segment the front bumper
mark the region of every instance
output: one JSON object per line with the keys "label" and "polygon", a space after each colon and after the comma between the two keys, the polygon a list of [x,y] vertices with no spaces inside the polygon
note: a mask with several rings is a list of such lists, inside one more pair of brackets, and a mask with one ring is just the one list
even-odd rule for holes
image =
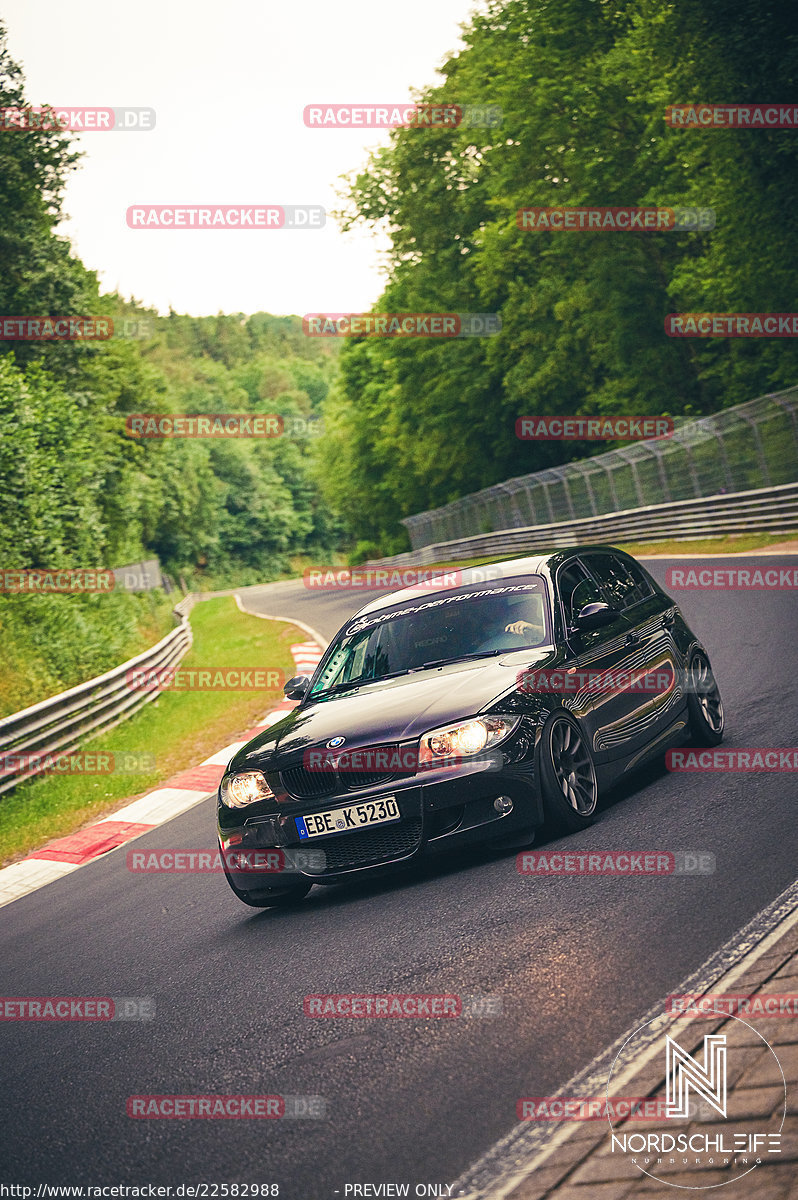
{"label": "front bumper", "polygon": [[[356,791],[349,789],[320,800],[272,804],[269,811],[247,817],[247,810],[231,810],[219,804],[219,838],[225,853],[279,851],[274,863],[280,868],[257,876],[251,869],[237,873],[234,862],[228,869],[229,880],[240,890],[287,887],[300,881],[326,882],[406,864],[421,855],[504,836],[542,824],[543,817],[532,760],[510,763],[500,749],[487,756],[453,766],[430,768],[408,778],[400,778]],[[354,831],[301,840],[294,818],[389,796],[396,798],[401,820]],[[493,804],[499,796],[512,800],[512,810],[502,815]]]}

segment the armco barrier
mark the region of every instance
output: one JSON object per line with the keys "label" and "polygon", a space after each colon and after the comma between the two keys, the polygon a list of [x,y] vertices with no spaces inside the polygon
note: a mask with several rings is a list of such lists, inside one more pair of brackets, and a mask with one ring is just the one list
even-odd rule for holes
{"label": "armco barrier", "polygon": [[21,781],[39,772],[26,769],[4,771],[3,766],[7,755],[37,755],[46,756],[73,753],[83,742],[108,730],[126,719],[145,704],[158,696],[159,690],[148,691],[130,688],[127,681],[128,672],[135,669],[160,672],[167,671],[181,660],[192,644],[192,634],[188,616],[193,604],[193,596],[188,596],[172,610],[180,624],[150,649],[106,673],[10,716],[0,720],[0,795],[9,791]]}
{"label": "armco barrier", "polygon": [[575,522],[644,508],[651,497],[668,504],[724,495],[731,495],[798,482],[798,385],[700,418],[678,419],[673,436],[640,441],[593,456],[506,480],[437,508],[403,518],[414,551],[431,544],[442,544],[483,533]]}
{"label": "armco barrier", "polygon": [[569,545],[623,541],[645,542],[668,538],[684,538],[771,531],[777,533],[798,529],[798,482],[779,486],[648,506],[572,521],[503,530],[433,544],[389,558],[374,560],[373,565],[421,565],[452,562],[462,559],[541,551]]}

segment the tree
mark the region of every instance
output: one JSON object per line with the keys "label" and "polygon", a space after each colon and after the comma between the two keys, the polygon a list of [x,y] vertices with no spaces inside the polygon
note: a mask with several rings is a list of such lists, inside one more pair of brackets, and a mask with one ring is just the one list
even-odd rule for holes
{"label": "tree", "polygon": [[[345,515],[352,535],[400,545],[398,519],[504,479],[608,448],[575,443],[521,443],[514,436],[515,418],[529,413],[646,415],[708,412],[796,380],[797,347],[783,340],[684,340],[667,338],[663,321],[668,311],[790,311],[796,307],[792,265],[798,256],[798,232],[783,210],[797,175],[794,131],[686,131],[666,126],[665,108],[673,103],[759,101],[793,95],[797,54],[795,12],[779,0],[765,0],[755,13],[743,3],[624,0],[612,5],[583,0],[495,0],[465,30],[466,48],[443,64],[444,82],[418,97],[427,104],[498,105],[504,115],[501,127],[400,128],[349,183],[340,216],[344,229],[359,221],[390,234],[389,279],[376,311],[493,312],[501,315],[501,335],[467,340],[375,339],[347,344],[340,358],[340,381],[325,404],[327,467],[321,467],[326,493]],[[519,208],[564,206],[699,206],[717,211],[717,229],[710,232],[552,233],[517,228]]]}

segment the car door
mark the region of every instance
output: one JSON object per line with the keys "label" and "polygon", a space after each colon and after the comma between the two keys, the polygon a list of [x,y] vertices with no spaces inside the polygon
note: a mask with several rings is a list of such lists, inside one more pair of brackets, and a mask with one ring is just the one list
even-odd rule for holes
{"label": "car door", "polygon": [[623,664],[623,683],[628,675],[629,702],[624,721],[604,732],[610,757],[614,757],[613,745],[622,756],[634,755],[666,734],[681,703],[681,691],[677,685],[677,667],[667,611],[663,607],[662,597],[654,590],[644,573],[633,560],[619,554],[592,551],[584,556],[584,562],[598,584],[603,598],[622,613],[628,625]]}
{"label": "car door", "polygon": [[[580,632],[574,629],[573,619],[585,605],[606,600],[597,581],[578,555],[562,564],[556,574],[555,583],[564,633],[570,652],[564,680],[564,704],[581,722],[590,735],[592,750],[597,763],[605,762],[621,751],[617,749],[634,720],[636,696],[614,683],[624,670],[630,654],[628,639],[632,631],[627,619],[620,611],[611,624],[598,629]],[[569,679],[574,679],[574,690],[568,690]]]}

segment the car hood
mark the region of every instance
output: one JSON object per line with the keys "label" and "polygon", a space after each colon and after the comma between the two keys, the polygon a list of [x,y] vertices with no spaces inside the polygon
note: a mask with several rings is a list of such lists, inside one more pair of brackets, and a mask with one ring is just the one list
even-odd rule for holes
{"label": "car hood", "polygon": [[363,686],[354,691],[298,707],[277,723],[264,731],[240,750],[230,763],[230,770],[254,769],[269,760],[294,758],[307,749],[325,745],[331,739],[343,736],[345,749],[378,744],[391,744],[415,740],[429,730],[481,712],[514,688],[517,675],[527,666],[543,667],[556,657],[551,647],[540,649],[516,651],[498,657],[455,664]]}

